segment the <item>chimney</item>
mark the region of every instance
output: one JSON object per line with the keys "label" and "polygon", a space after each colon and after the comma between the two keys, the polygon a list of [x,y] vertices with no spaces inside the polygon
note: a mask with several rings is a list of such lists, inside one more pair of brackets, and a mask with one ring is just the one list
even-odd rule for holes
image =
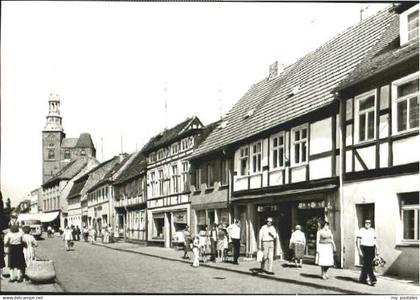
{"label": "chimney", "polygon": [[284,66],[281,62],[279,65],[278,61],[276,61],[270,65],[269,68],[269,73],[268,80],[270,80],[277,77],[283,70]]}

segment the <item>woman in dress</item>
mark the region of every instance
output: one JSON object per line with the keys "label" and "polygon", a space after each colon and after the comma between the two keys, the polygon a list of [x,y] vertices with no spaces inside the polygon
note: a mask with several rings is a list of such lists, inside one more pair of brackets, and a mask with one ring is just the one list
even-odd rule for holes
{"label": "woman in dress", "polygon": [[26,267],[24,255],[23,250],[24,246],[23,237],[23,233],[19,229],[18,224],[14,224],[10,226],[10,231],[5,235],[4,242],[5,246],[8,247],[8,266],[10,270],[10,283],[15,281],[22,282],[23,280],[22,275]]}
{"label": "woman in dress", "polygon": [[217,255],[220,261],[224,262],[224,258],[225,242],[226,244],[225,239],[227,238],[227,234],[226,229],[224,229],[222,224],[220,224],[218,228],[217,235]]}
{"label": "woman in dress", "polygon": [[329,222],[325,222],[322,228],[317,233],[317,254],[318,260],[317,264],[321,267],[321,273],[322,279],[328,279],[328,268],[334,265],[334,252],[336,251],[336,247],[334,241],[333,235],[329,227]]}
{"label": "woman in dress", "polygon": [[306,244],[306,239],[304,234],[301,230],[301,226],[296,224],[295,231],[292,233],[289,246],[293,251],[294,254],[293,259],[296,267],[302,267],[302,259],[304,255],[304,252]]}
{"label": "woman in dress", "polygon": [[23,235],[23,241],[26,245],[27,246],[23,248],[26,266],[30,266],[29,265],[35,258],[34,251],[34,247],[35,247],[39,246],[35,239],[30,233],[30,227],[28,226],[24,226],[23,229],[24,234]]}
{"label": "woman in dress", "polygon": [[194,235],[193,239],[192,240],[192,248],[194,257],[192,266],[195,267],[199,267],[199,259],[200,253],[199,249],[200,245],[200,238],[198,235]]}

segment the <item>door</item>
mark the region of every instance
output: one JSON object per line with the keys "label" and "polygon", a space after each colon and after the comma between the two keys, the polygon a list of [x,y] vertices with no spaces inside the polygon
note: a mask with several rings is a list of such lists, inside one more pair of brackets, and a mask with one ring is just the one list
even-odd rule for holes
{"label": "door", "polygon": [[[374,207],[374,203],[370,203],[368,204],[360,204],[356,205],[356,223],[355,234],[356,236],[359,230],[359,229],[363,227],[364,225],[364,221],[368,219],[371,220],[371,227],[375,228]],[[363,263],[363,259],[360,255],[359,257],[357,247],[355,244],[355,265],[360,267]]]}
{"label": "door", "polygon": [[298,209],[298,219],[306,238],[306,243],[305,256],[315,257],[316,251],[316,237],[317,233],[319,224],[324,220],[324,208],[318,208],[316,209]]}

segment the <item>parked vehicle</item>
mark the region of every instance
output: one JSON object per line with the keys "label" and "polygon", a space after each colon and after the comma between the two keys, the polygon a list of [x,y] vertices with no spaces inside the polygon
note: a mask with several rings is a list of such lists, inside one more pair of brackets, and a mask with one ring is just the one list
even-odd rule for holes
{"label": "parked vehicle", "polygon": [[37,239],[41,237],[42,233],[42,224],[40,220],[34,219],[26,219],[28,220],[24,220],[20,221],[20,222],[22,226],[29,226],[31,230],[30,233]]}

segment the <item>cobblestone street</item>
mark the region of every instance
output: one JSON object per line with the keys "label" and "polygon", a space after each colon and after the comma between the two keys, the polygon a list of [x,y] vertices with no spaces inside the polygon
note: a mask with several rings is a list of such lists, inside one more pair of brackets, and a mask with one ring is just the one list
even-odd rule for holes
{"label": "cobblestone street", "polygon": [[56,238],[41,240],[37,253],[38,257],[53,259],[57,275],[57,282],[60,287],[27,284],[5,284],[2,290],[6,292],[30,292],[101,293],[163,293],[168,294],[184,293],[198,294],[339,294],[409,294],[418,293],[418,286],[388,279],[380,279],[377,287],[364,286],[352,280],[351,276],[357,278],[357,273],[346,270],[331,270],[331,281],[327,282],[319,279],[318,267],[305,265],[302,269],[284,268],[281,262],[276,263],[276,277],[265,278],[252,276],[251,268],[257,266],[256,262],[242,262],[240,266],[209,263],[196,269],[179,259],[181,253],[173,249],[167,249],[141,246],[132,244],[120,243],[109,244],[103,247],[99,244],[93,245],[82,242],[75,242],[75,251],[65,252],[62,240],[56,236]]}

